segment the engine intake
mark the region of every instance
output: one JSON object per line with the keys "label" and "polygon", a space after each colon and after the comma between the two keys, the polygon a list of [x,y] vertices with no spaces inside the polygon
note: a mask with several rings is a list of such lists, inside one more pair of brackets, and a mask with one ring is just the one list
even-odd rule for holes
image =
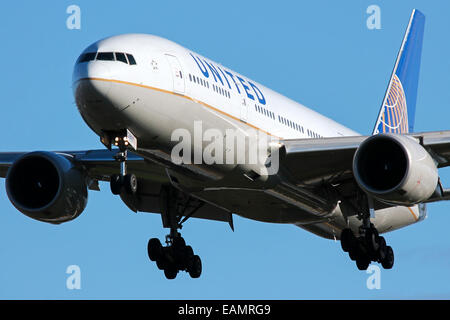
{"label": "engine intake", "polygon": [[353,164],[353,173],[358,184],[365,192],[379,200],[390,204],[411,205],[427,200],[433,193],[437,187],[438,179],[438,171],[435,163],[428,152],[412,137],[393,134],[378,134],[367,139],[361,144],[354,155]]}
{"label": "engine intake", "polygon": [[86,206],[88,193],[84,174],[75,167],[70,160],[61,155],[50,152],[33,152],[26,154],[17,160],[11,167],[8,172],[6,179],[6,188],[8,196],[12,204],[22,213],[32,218],[37,220],[56,224],[72,220],[81,214]]}

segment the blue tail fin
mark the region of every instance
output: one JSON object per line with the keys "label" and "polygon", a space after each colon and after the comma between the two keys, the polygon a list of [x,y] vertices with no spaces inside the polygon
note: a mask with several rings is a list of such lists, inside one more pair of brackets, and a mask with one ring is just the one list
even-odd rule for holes
{"label": "blue tail fin", "polygon": [[424,30],[425,16],[419,11],[414,9],[411,16],[390,80],[378,117],[373,134],[388,132],[403,134],[409,132],[413,132],[419,74],[423,39]]}

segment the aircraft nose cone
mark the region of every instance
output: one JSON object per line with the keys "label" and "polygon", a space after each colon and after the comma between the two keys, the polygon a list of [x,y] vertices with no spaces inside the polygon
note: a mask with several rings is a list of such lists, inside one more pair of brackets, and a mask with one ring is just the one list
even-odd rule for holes
{"label": "aircraft nose cone", "polygon": [[92,63],[88,63],[86,69],[86,76],[91,82],[93,87],[97,89],[99,93],[104,94],[102,95],[107,96],[110,88],[111,88],[111,82],[105,81],[103,80],[108,80],[110,75],[110,71],[108,67],[104,64],[100,62],[94,62]]}
{"label": "aircraft nose cone", "polygon": [[108,67],[100,62],[91,62],[77,68],[74,72],[74,92],[76,99],[80,104],[95,103],[101,103],[106,101],[111,87],[111,82],[109,81],[110,71]]}

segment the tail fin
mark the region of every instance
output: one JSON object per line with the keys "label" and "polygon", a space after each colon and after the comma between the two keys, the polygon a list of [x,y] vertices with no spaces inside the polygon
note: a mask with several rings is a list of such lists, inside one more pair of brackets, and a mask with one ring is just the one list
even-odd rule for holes
{"label": "tail fin", "polygon": [[414,9],[411,16],[390,80],[378,117],[373,134],[388,132],[401,134],[413,132],[420,65],[424,30],[425,16],[419,11]]}

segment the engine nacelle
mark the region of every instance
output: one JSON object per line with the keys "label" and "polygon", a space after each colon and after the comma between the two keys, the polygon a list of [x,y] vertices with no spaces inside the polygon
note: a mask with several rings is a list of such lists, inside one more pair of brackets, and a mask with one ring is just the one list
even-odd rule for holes
{"label": "engine nacelle", "polygon": [[52,152],[32,152],[26,154],[14,162],[8,172],[6,179],[6,188],[8,196],[13,205],[21,212],[29,217],[41,221],[57,224],[71,220],[79,216],[86,207],[88,194],[86,182],[84,174],[73,165],[72,162],[63,156]]}
{"label": "engine nacelle", "polygon": [[358,184],[365,192],[377,199],[388,204],[411,205],[427,200],[432,195],[436,188],[438,183],[438,172],[436,164],[429,154],[414,138],[406,136],[393,134],[379,134],[368,138],[361,144],[354,155],[353,164],[353,173]]}

